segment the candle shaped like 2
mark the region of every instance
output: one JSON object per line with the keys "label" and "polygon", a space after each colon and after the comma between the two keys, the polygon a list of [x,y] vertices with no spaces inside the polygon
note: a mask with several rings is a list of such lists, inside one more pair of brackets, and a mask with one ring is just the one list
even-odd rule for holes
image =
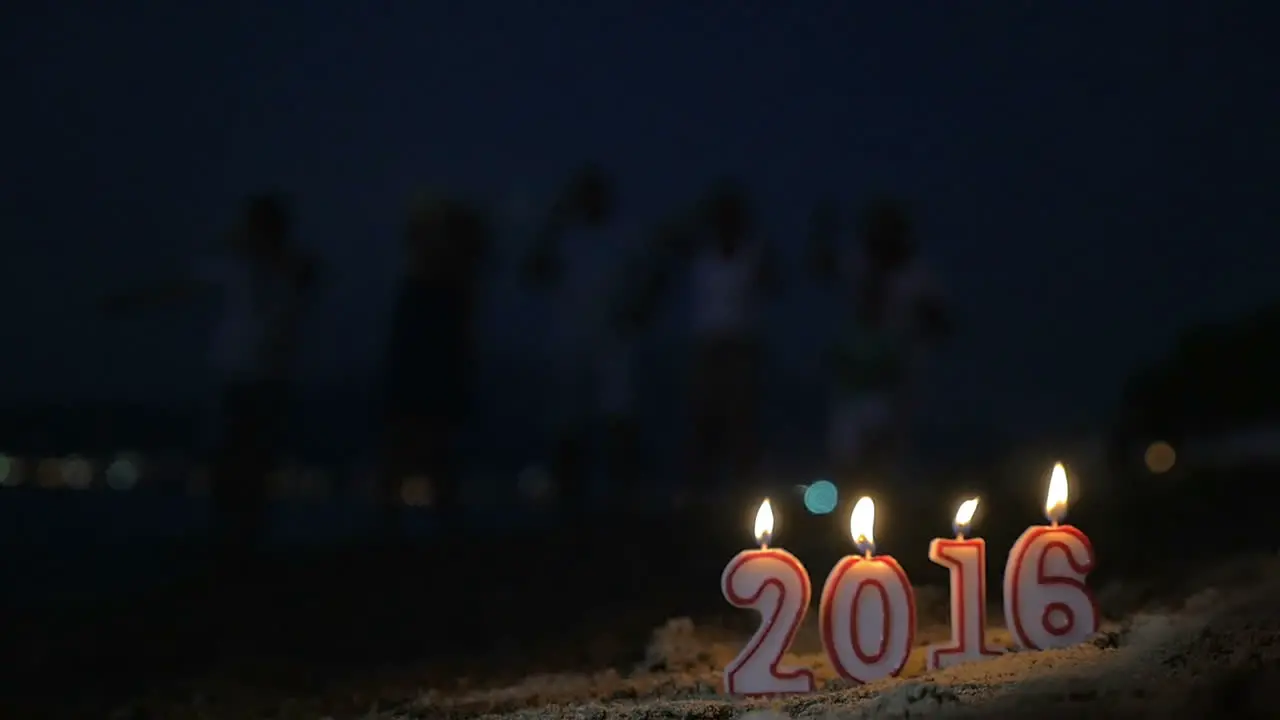
{"label": "candle shaped like 2", "polygon": [[1088,537],[1075,527],[1059,524],[1066,512],[1068,496],[1067,478],[1064,467],[1059,463],[1053,467],[1046,502],[1046,513],[1051,525],[1029,527],[1011,548],[1004,576],[1004,611],[1007,625],[1017,645],[1025,649],[1047,649],[1068,646],[1082,642],[1098,630],[1099,613],[1095,599],[1085,580],[1095,566],[1094,552]]}
{"label": "candle shaped like 2", "polygon": [[963,502],[955,515],[954,539],[937,538],[930,542],[929,560],[948,569],[950,576],[950,617],[951,637],[949,643],[929,646],[926,653],[926,662],[930,670],[942,669],[964,662],[1000,655],[1000,651],[989,646],[986,640],[986,567],[985,542],[980,538],[964,538],[979,503],[976,498]]}
{"label": "candle shaped like 2", "polygon": [[813,674],[808,669],[786,669],[779,667],[782,656],[788,650],[807,611],[811,596],[811,584],[806,570],[796,557],[784,550],[768,547],[773,535],[774,518],[767,498],[762,504],[756,516],[755,533],[761,548],[740,552],[724,569],[721,583],[724,596],[735,607],[753,609],[761,614],[762,623],[743,649],[724,670],[725,692],[740,695],[763,695],[812,692],[816,686]]}
{"label": "candle shaped like 2", "polygon": [[874,556],[874,502],[865,496],[855,505],[850,522],[850,530],[861,554],[844,557],[835,565],[825,584],[820,605],[820,629],[824,647],[834,667],[841,676],[854,682],[865,683],[899,674],[907,661],[914,642],[916,619],[914,592],[907,575],[892,556]]}

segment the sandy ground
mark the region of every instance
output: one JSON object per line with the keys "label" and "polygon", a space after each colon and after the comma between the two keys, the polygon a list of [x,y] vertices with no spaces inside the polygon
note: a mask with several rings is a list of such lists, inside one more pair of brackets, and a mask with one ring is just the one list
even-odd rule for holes
{"label": "sandy ground", "polygon": [[[776,700],[748,700],[723,696],[720,673],[754,628],[755,616],[743,611],[712,620],[673,619],[655,630],[648,645],[618,654],[606,648],[597,655],[615,660],[579,665],[595,671],[525,676],[498,675],[499,660],[490,665],[422,668],[373,673],[357,682],[332,682],[319,676],[285,682],[274,671],[240,667],[238,678],[207,678],[121,706],[113,717],[123,720],[204,720],[266,718],[281,720],[642,720],[746,717],[755,713],[778,713],[791,718],[1020,717],[1280,717],[1280,703],[1270,695],[1280,684],[1280,555],[1243,556],[1219,567],[1201,563],[1184,579],[1156,585],[1112,585],[1097,594],[1107,620],[1098,635],[1080,646],[1049,652],[1009,652],[999,658],[925,674],[922,649],[915,652],[902,677],[855,687],[836,677],[820,648],[813,611],[809,615],[788,662],[811,668],[819,679],[818,692]],[[946,591],[923,586],[918,589],[919,646],[946,639]],[[992,642],[1004,648],[1010,644],[997,607],[989,612]],[[562,650],[590,651],[567,627]],[[525,668],[550,662],[547,651],[531,649]]]}
{"label": "sandy ground", "polygon": [[[425,690],[417,700],[392,710],[370,713],[367,717],[388,720],[455,718],[497,720],[570,718],[581,719],[735,718],[757,713],[820,718],[919,717],[1111,717],[1180,716],[1280,717],[1280,701],[1270,700],[1270,686],[1280,681],[1280,559],[1269,557],[1235,561],[1230,567],[1206,569],[1196,592],[1183,592],[1157,603],[1139,601],[1137,588],[1113,587],[1099,594],[1105,612],[1113,617],[1090,642],[1072,648],[1043,652],[1009,652],[1000,658],[925,674],[922,649],[917,649],[901,678],[854,687],[837,677],[818,647],[812,612],[789,660],[792,665],[810,667],[819,679],[819,692],[780,700],[742,700],[720,694],[720,669],[738,651],[746,634],[721,626],[696,626],[689,619],[675,619],[656,631],[644,662],[633,668],[604,669],[594,674],[539,675],[505,687],[469,691],[466,682]],[[919,588],[921,618],[918,645],[945,640],[945,595],[935,588]],[[994,627],[990,638],[1002,648],[1011,645],[1007,631]],[[998,624],[1002,614],[993,608],[990,621]]]}

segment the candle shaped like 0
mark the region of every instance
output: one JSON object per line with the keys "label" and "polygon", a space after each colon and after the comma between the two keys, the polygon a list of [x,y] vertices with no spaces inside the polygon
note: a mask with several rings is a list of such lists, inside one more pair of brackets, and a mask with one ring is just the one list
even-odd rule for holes
{"label": "candle shaped like 0", "polygon": [[986,638],[986,563],[985,542],[980,538],[965,538],[978,504],[975,498],[963,502],[957,511],[954,522],[955,539],[937,538],[930,542],[929,560],[948,569],[950,576],[950,617],[951,637],[949,643],[929,646],[926,653],[926,663],[930,670],[943,669],[961,663],[1001,655],[1000,651],[988,645]]}
{"label": "candle shaped like 0", "polygon": [[1067,510],[1068,486],[1065,468],[1059,462],[1052,470],[1045,508],[1050,526],[1033,526],[1027,529],[1011,549],[1004,576],[1004,610],[1007,624],[1017,645],[1025,649],[1048,649],[1081,643],[1098,630],[1099,612],[1095,598],[1085,582],[1096,563],[1093,548],[1087,536],[1074,526],[1059,524]]}
{"label": "candle shaped like 0", "polygon": [[848,680],[863,683],[898,675],[907,661],[914,642],[916,619],[914,591],[905,572],[894,558],[886,555],[875,556],[873,534],[875,509],[872,499],[864,497],[857,502],[851,515],[850,530],[861,554],[843,557],[833,568],[824,587],[820,605],[820,630],[825,650],[837,672]]}
{"label": "candle shaped like 0", "polygon": [[725,692],[738,695],[765,695],[812,692],[816,686],[813,674],[808,669],[784,669],[779,666],[783,655],[789,648],[807,611],[811,596],[811,585],[807,571],[795,556],[784,550],[768,547],[773,535],[774,517],[767,498],[758,510],[755,523],[755,533],[760,549],[742,551],[728,564],[722,574],[722,591],[728,602],[736,607],[752,609],[760,613],[762,622],[743,650],[729,663],[724,672]]}

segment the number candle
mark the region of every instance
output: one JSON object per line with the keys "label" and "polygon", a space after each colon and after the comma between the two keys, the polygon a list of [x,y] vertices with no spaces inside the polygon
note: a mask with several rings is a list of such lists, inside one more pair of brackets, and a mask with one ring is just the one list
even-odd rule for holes
{"label": "number candle", "polygon": [[1017,645],[1025,649],[1045,649],[1063,647],[1082,642],[1098,630],[1099,612],[1093,594],[1084,582],[1095,565],[1094,552],[1088,537],[1076,527],[1059,524],[1067,510],[1068,486],[1064,467],[1059,463],[1053,467],[1045,507],[1050,526],[1033,526],[1027,529],[1011,549],[1004,577],[1004,610],[1007,624]]}
{"label": "number candle", "polygon": [[755,536],[761,548],[741,552],[727,565],[722,575],[722,591],[728,602],[736,607],[752,609],[760,613],[762,622],[743,650],[726,668],[724,674],[726,692],[738,695],[758,695],[811,692],[815,687],[814,675],[808,669],[786,669],[779,667],[783,654],[788,650],[807,611],[811,596],[811,585],[807,571],[795,556],[784,550],[768,547],[773,534],[774,517],[767,498],[756,513]]}
{"label": "number candle", "polygon": [[872,499],[863,496],[855,505],[850,520],[851,533],[861,555],[846,556],[835,565],[825,584],[820,605],[820,632],[826,652],[837,672],[846,679],[862,683],[898,675],[906,663],[913,645],[916,624],[914,592],[906,574],[895,559],[888,555],[875,556],[873,534],[875,509]]}
{"label": "number candle", "polygon": [[929,560],[950,570],[950,619],[951,637],[949,643],[929,646],[926,653],[927,667],[932,670],[942,669],[964,662],[1000,655],[1000,651],[988,646],[986,639],[986,565],[985,542],[980,538],[964,538],[979,503],[977,498],[962,502],[956,514],[953,527],[955,539],[938,538],[930,541]]}

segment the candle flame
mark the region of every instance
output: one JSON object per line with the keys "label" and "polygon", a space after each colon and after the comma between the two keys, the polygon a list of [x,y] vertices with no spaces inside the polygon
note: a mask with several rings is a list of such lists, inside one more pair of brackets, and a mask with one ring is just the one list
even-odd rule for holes
{"label": "candle flame", "polygon": [[869,553],[874,551],[874,533],[875,507],[872,498],[864,496],[857,501],[851,514],[850,523],[850,530],[855,543],[861,551]]}
{"label": "candle flame", "polygon": [[961,503],[955,515],[954,524],[957,534],[961,534],[971,523],[979,503],[979,498],[972,498]]}
{"label": "candle flame", "polygon": [[757,540],[761,545],[767,545],[769,542],[773,533],[774,525],[774,517],[769,500],[765,499],[762,503],[756,515],[755,522],[754,533]]}
{"label": "candle flame", "polygon": [[1046,515],[1051,522],[1057,523],[1062,519],[1066,512],[1068,504],[1068,484],[1065,469],[1062,463],[1055,463],[1051,475],[1048,492],[1046,497],[1045,508]]}

